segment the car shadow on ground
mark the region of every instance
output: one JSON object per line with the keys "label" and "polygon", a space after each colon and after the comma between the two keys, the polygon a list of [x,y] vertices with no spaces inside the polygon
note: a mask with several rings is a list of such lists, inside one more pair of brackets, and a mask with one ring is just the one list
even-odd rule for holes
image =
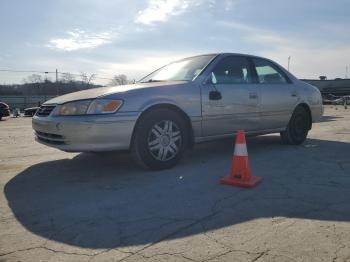
{"label": "car shadow on ground", "polygon": [[255,174],[263,177],[263,183],[254,189],[243,189],[219,185],[219,178],[228,173],[233,149],[232,139],[202,144],[187,154],[181,164],[173,169],[155,172],[140,170],[128,154],[80,154],[73,158],[40,163],[32,166],[20,173],[6,184],[5,193],[9,206],[17,219],[27,230],[44,238],[79,247],[94,248],[111,248],[152,243],[165,239],[174,239],[218,229],[261,218],[283,217],[309,219],[345,221],[350,221],[349,193],[350,177],[348,160],[350,147],[347,143],[310,139],[302,146],[286,146],[281,144],[278,136],[271,135],[248,139],[252,168]]}
{"label": "car shadow on ground", "polygon": [[335,116],[322,116],[320,120],[320,122],[329,122],[338,121],[336,120],[340,119],[345,117]]}

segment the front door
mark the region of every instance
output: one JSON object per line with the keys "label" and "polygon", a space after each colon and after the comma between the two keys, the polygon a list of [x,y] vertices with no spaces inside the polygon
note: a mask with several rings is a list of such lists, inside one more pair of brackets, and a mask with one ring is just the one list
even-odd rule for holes
{"label": "front door", "polygon": [[230,56],[224,58],[214,67],[208,80],[201,88],[202,112],[202,124],[203,136],[215,136],[219,135],[232,134],[239,129],[243,129],[247,131],[257,130],[259,120],[258,116],[259,92],[257,84],[253,83],[251,68],[248,59],[243,56]]}

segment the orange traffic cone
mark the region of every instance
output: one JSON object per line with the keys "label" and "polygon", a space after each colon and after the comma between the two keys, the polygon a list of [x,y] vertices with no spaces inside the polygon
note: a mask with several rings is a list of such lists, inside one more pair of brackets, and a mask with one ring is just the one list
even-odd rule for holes
{"label": "orange traffic cone", "polygon": [[225,177],[221,178],[220,183],[223,184],[229,185],[249,188],[254,187],[260,182],[261,182],[262,178],[257,176],[252,176],[249,165],[248,154],[247,150],[244,130],[237,130],[236,140],[234,154],[232,162],[231,171],[230,175]]}

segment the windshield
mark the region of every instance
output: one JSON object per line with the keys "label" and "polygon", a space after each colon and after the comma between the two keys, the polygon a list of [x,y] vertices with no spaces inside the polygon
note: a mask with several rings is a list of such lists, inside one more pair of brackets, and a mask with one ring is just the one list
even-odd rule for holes
{"label": "windshield", "polygon": [[214,57],[214,55],[203,55],[205,56],[200,56],[188,58],[171,63],[159,69],[147,76],[140,80],[139,82],[143,83],[147,82],[170,81],[192,81],[208,64]]}

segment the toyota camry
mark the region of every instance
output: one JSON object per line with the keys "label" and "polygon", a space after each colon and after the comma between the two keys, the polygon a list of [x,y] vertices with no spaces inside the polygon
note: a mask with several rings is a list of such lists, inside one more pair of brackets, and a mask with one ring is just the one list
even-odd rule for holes
{"label": "toyota camry", "polygon": [[235,135],[236,130],[244,129],[247,134],[255,135],[279,132],[283,143],[295,145],[303,143],[313,123],[318,121],[323,114],[322,98],[318,89],[299,80],[281,66],[271,60],[256,56],[228,53],[221,53],[196,56],[173,62],[153,72],[134,84],[130,85],[97,88],[68,94],[57,97],[44,103],[33,118],[32,123],[37,142],[68,152],[95,152],[121,150],[130,150],[138,162],[149,169],[162,169],[171,167],[177,164],[186,149],[196,143]]}

